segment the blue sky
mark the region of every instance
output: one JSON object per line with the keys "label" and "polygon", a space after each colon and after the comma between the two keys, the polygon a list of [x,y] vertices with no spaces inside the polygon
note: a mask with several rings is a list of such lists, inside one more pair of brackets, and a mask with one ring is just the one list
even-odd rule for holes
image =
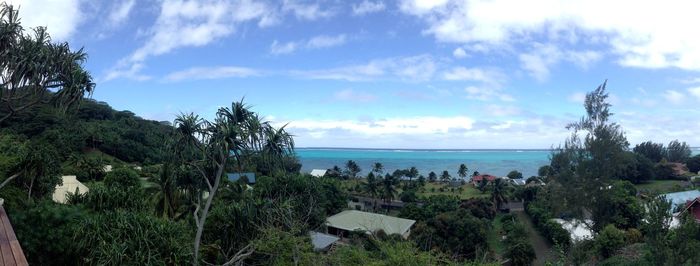
{"label": "blue sky", "polygon": [[695,1],[677,1],[671,4],[660,1],[561,1],[557,0],[501,1],[408,0],[402,1],[363,0],[353,1],[265,1],[243,0],[221,1],[127,0],[123,1],[45,0],[41,1],[9,1],[18,6],[25,26],[47,26],[55,40],[67,41],[74,47],[84,47],[90,56],[85,65],[97,80],[98,87],[92,98],[110,103],[114,108],[130,110],[145,118],[171,121],[179,112],[195,112],[209,118],[217,109],[243,97],[255,110],[277,125],[287,123],[300,147],[448,148],[545,148],[561,143],[568,134],[564,126],[583,115],[582,96],[607,79],[616,121],[622,124],[632,145],[647,140],[667,143],[676,138],[700,147],[700,107],[700,39],[696,27],[700,22]]}

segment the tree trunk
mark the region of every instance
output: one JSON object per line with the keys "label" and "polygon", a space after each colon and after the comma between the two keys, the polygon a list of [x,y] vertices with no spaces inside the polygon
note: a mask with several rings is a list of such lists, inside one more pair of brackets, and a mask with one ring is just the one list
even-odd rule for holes
{"label": "tree trunk", "polygon": [[1,189],[8,183],[20,175],[20,173],[17,173],[13,175],[8,178],[0,184],[0,189]]}
{"label": "tree trunk", "polygon": [[213,199],[220,183],[221,177],[226,164],[226,159],[228,155],[224,155],[224,159],[223,159],[221,164],[217,170],[214,184],[211,189],[203,210],[202,211],[202,215],[197,222],[197,230],[194,243],[194,258],[193,265],[199,265],[199,249],[201,241],[201,237],[203,232],[206,219]]}
{"label": "tree trunk", "polygon": [[28,201],[31,201],[31,196],[34,182],[35,178],[31,178],[30,183],[30,185],[28,191]]}

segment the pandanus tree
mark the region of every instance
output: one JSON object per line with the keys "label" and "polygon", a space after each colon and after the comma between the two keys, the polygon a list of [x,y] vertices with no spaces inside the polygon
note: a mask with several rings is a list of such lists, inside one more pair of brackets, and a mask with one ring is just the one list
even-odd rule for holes
{"label": "pandanus tree", "polygon": [[27,34],[21,25],[17,9],[4,3],[0,6],[0,123],[14,115],[39,104],[53,104],[59,111],[64,111],[73,106],[86,94],[91,94],[94,90],[95,85],[90,74],[81,65],[87,59],[87,55],[82,49],[72,52],[67,42],[53,43],[45,27],[38,27],[33,30],[33,34]]}
{"label": "pandanus tree", "polygon": [[[249,161],[248,157],[259,154],[269,162],[280,162],[281,158],[293,154],[293,141],[292,136],[285,132],[283,128],[275,129],[265,122],[262,130],[257,127],[251,127],[250,118],[255,116],[243,102],[234,102],[230,108],[220,108],[217,112],[213,122],[207,121],[194,114],[185,114],[178,116],[174,123],[175,129],[175,134],[173,142],[174,151],[178,153],[177,160],[183,163],[186,172],[196,176],[208,194],[196,192],[193,201],[194,209],[193,213],[197,230],[195,234],[193,264],[198,265],[200,261],[199,249],[201,244],[202,234],[213,200],[219,188],[223,176],[226,170],[231,170],[239,172],[244,171],[244,163]],[[251,246],[247,246],[241,252],[229,259],[225,266],[238,262],[245,256],[249,255]],[[195,191],[198,183],[193,182]]]}

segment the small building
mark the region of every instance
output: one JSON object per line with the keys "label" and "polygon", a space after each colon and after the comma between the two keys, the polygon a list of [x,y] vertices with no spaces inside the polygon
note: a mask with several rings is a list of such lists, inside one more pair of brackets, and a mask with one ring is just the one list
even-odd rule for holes
{"label": "small building", "polygon": [[679,213],[682,214],[689,213],[690,215],[694,217],[697,222],[700,222],[700,197],[698,197],[691,201],[686,203],[685,208]]}
{"label": "small building", "polygon": [[72,174],[68,176],[62,176],[62,184],[56,186],[52,196],[53,201],[59,203],[65,204],[67,201],[67,197],[69,193],[77,193],[82,195],[88,192],[89,188],[76,179],[78,178]]}
{"label": "small building", "polygon": [[700,190],[691,190],[687,191],[664,194],[659,196],[664,196],[667,200],[671,202],[672,206],[672,212],[676,212],[678,209],[684,207],[687,202],[692,201],[699,197],[700,197]]}
{"label": "small building", "polygon": [[519,178],[517,179],[510,179],[510,182],[515,185],[519,186],[523,186],[527,184],[527,179],[525,178]]}
{"label": "small building", "polygon": [[326,223],[328,233],[336,236],[347,237],[351,231],[362,231],[368,234],[372,234],[381,231],[388,235],[398,234],[405,239],[409,237],[411,227],[415,224],[415,220],[406,219],[379,214],[359,211],[355,210],[347,210],[327,218]]}
{"label": "small building", "polygon": [[[575,219],[568,221],[561,219],[551,219],[560,224],[562,228],[568,231],[570,235],[571,240],[575,242],[588,239],[593,239],[593,235],[594,235],[593,231],[589,229],[586,225],[580,221]],[[592,223],[592,220],[586,220],[587,223]]]}
{"label": "small building", "polygon": [[472,184],[476,186],[477,185],[483,180],[487,180],[488,182],[492,182],[496,180],[498,177],[492,175],[486,174],[482,174],[484,175],[476,175],[472,177]]}
{"label": "small building", "polygon": [[309,234],[315,252],[324,252],[329,250],[341,239],[333,235],[326,234],[314,231],[310,231]]}
{"label": "small building", "polygon": [[326,169],[313,169],[310,173],[311,176],[316,177],[322,177],[326,175],[327,171]]}
{"label": "small building", "polygon": [[107,165],[103,166],[103,172],[108,173],[112,171],[113,170],[113,166],[111,165]]}
{"label": "small building", "polygon": [[256,182],[256,178],[255,173],[247,172],[243,172],[245,173],[228,173],[226,174],[228,179],[233,182],[237,182],[241,177],[245,177],[247,180],[249,185],[250,184],[255,184]]}

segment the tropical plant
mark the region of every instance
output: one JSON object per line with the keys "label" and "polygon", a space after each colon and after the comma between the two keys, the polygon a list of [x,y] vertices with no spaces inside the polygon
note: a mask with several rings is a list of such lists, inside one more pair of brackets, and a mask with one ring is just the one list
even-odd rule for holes
{"label": "tropical plant", "polygon": [[345,170],[345,174],[350,178],[354,179],[356,178],[358,173],[361,172],[361,168],[359,166],[355,161],[351,160],[350,159],[347,163],[346,161]]}
{"label": "tropical plant", "polygon": [[677,162],[682,163],[686,161],[690,157],[692,153],[689,146],[684,142],[680,142],[677,140],[672,140],[668,145],[666,150],[667,154],[666,158],[667,158],[669,162]]}
{"label": "tropical plant", "polygon": [[468,169],[466,165],[464,164],[460,164],[458,171],[458,175],[463,179],[468,175]]}
{"label": "tropical plant", "polygon": [[45,27],[38,27],[33,29],[33,34],[27,34],[21,25],[17,9],[3,2],[0,8],[0,52],[0,115],[0,124],[11,116],[29,109],[38,104],[44,104],[51,103],[60,110],[63,111],[73,106],[86,94],[92,94],[95,86],[89,73],[83,69],[82,64],[88,56],[82,49],[72,52],[67,42],[59,43],[53,43]]}
{"label": "tropical plant", "polygon": [[513,179],[518,179],[523,178],[523,174],[520,172],[516,170],[511,170],[507,175],[508,178]]}
{"label": "tropical plant", "polygon": [[497,178],[492,184],[491,199],[498,210],[500,210],[502,205],[505,203],[507,203],[509,198],[508,185],[503,179],[499,178]]}
{"label": "tropical plant", "polygon": [[661,161],[665,157],[667,153],[666,149],[663,144],[659,143],[653,143],[652,141],[648,141],[636,145],[633,149],[633,152],[642,155],[650,160],[654,163]]}
{"label": "tropical plant", "polygon": [[382,176],[384,172],[384,168],[383,164],[379,162],[375,162],[373,165],[372,170],[377,176]]}
{"label": "tropical plant", "polygon": [[441,181],[444,182],[449,182],[451,180],[451,176],[447,170],[445,170],[445,172],[444,170],[440,176]]}
{"label": "tropical plant", "polygon": [[364,191],[371,197],[372,197],[374,203],[373,210],[376,211],[377,207],[377,201],[376,199],[380,192],[381,187],[380,186],[382,185],[380,180],[377,180],[376,176],[371,172],[364,183]]}
{"label": "tropical plant", "polygon": [[428,176],[428,181],[431,182],[431,183],[436,181],[437,179],[437,174],[435,172],[431,171]]}
{"label": "tropical plant", "polygon": [[399,179],[387,174],[382,181],[382,196],[384,200],[386,202],[387,210],[387,214],[388,212],[392,201],[396,196],[397,191],[395,187],[398,183]]}

